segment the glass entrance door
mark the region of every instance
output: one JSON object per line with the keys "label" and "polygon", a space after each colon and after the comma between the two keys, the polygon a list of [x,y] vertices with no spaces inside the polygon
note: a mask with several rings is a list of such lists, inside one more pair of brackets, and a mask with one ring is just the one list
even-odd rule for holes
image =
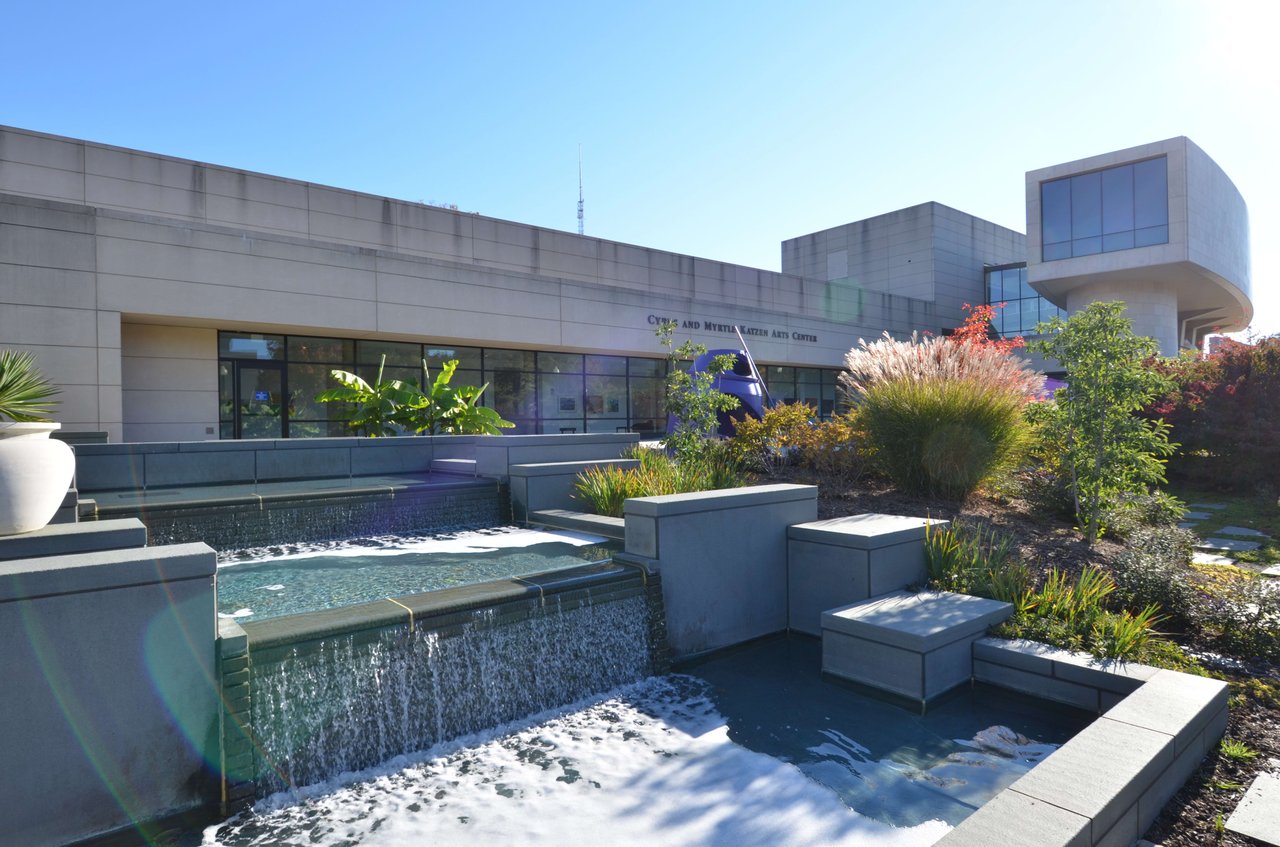
{"label": "glass entrance door", "polygon": [[268,364],[257,361],[235,361],[236,408],[235,423],[235,438],[286,438],[285,405],[283,401],[284,368],[279,364]]}

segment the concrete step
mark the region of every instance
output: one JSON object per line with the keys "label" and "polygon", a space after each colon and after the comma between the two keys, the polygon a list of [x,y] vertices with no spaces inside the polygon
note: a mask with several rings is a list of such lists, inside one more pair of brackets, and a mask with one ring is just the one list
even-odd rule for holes
{"label": "concrete step", "polygon": [[460,474],[470,476],[476,476],[476,460],[470,459],[451,458],[453,459],[433,459],[430,464],[430,471],[438,473]]}
{"label": "concrete step", "polygon": [[0,536],[0,561],[6,561],[99,551],[144,547],[147,540],[146,526],[136,518],[114,520],[51,524],[40,530],[16,535]]}

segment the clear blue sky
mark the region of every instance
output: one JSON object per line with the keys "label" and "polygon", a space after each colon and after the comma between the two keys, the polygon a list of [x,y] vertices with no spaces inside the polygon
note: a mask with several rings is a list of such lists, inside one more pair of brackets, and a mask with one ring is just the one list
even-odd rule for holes
{"label": "clear blue sky", "polygon": [[572,231],[576,228],[578,145],[582,145],[587,234],[776,270],[783,239],[933,199],[1025,232],[1023,174],[1031,169],[1176,135],[1188,135],[1224,168],[1250,205],[1256,331],[1280,333],[1280,66],[1272,4],[1185,0],[1081,2],[657,2],[642,4],[526,2],[252,2],[184,3],[10,2],[4,5],[5,50],[0,51],[0,123],[407,199],[456,204],[465,211]]}

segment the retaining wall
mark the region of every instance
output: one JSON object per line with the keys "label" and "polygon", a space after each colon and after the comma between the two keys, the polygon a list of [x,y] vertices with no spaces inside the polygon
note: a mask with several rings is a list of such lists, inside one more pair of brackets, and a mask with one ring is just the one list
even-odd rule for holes
{"label": "retaining wall", "polygon": [[627,499],[625,509],[625,559],[635,561],[661,574],[669,643],[675,658],[683,658],[784,630],[788,627],[787,527],[817,518],[817,489],[813,486],[777,484],[707,492]]}
{"label": "retaining wall", "polygon": [[[64,844],[200,809],[212,800],[218,779],[218,694],[214,669],[214,551],[202,543],[160,547],[137,547],[8,560],[0,564],[0,709],[6,728],[0,735],[3,789],[0,793],[0,841],[32,847]],[[84,546],[85,536],[51,541],[61,527],[44,529],[46,543]],[[129,523],[106,546],[140,536],[138,523]],[[35,533],[18,542],[31,545]]]}

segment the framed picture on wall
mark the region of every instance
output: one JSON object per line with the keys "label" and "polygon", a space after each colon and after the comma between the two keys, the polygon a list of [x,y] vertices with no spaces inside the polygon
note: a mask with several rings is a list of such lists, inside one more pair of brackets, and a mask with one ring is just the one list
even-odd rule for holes
{"label": "framed picture on wall", "polygon": [[559,412],[573,412],[577,410],[576,399],[572,397],[559,397]]}
{"label": "framed picture on wall", "polygon": [[587,414],[600,414],[603,410],[603,397],[600,395],[586,395],[584,407]]}

